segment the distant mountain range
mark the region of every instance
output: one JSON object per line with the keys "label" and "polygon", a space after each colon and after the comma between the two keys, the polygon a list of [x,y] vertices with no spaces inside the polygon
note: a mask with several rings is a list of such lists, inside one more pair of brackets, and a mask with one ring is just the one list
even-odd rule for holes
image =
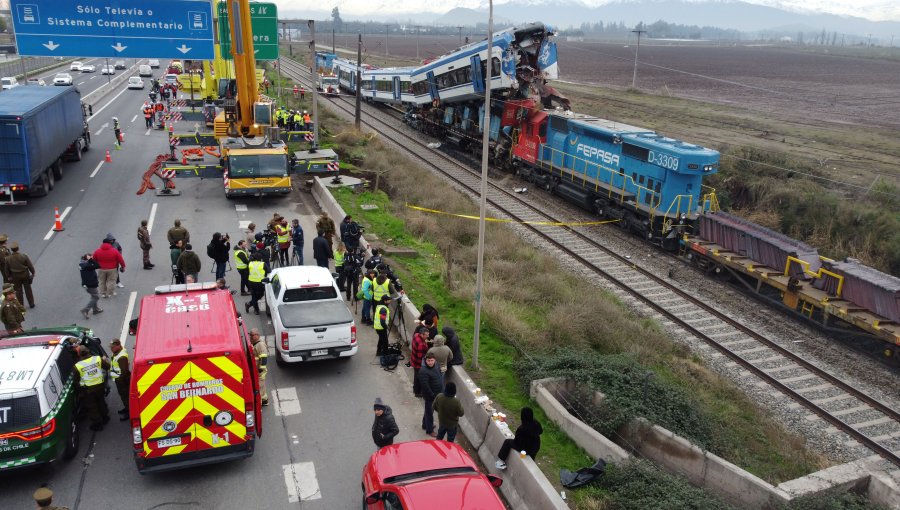
{"label": "distant mountain range", "polygon": [[[900,47],[900,21],[872,21],[864,18],[797,10],[786,3],[787,7],[775,7],[730,0],[616,0],[595,7],[578,0],[514,0],[494,7],[495,22],[519,23],[541,21],[561,28],[578,27],[583,23],[624,23],[630,27],[642,22],[648,24],[661,20],[669,23],[733,29],[752,34],[763,32],[779,32],[788,33],[825,31],[865,38],[875,44],[888,45],[893,35],[897,35],[896,43]],[[344,14],[344,20],[354,19],[454,26],[470,26],[487,21],[487,11],[482,9],[455,8],[445,13],[420,12],[415,14],[393,14],[382,10],[383,14],[360,17]],[[278,17],[330,19],[330,12],[300,12],[282,8]]]}

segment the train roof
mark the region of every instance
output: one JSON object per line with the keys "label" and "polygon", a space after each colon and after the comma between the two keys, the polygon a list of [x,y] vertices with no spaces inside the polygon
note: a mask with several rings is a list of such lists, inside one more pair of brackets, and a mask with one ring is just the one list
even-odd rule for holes
{"label": "train roof", "polygon": [[575,113],[562,114],[558,113],[551,113],[550,115],[568,119],[570,124],[581,126],[588,134],[592,131],[600,130],[606,134],[617,136],[634,143],[650,143],[657,147],[673,149],[683,154],[690,154],[698,156],[718,156],[718,151],[665,136],[648,129],[588,115]]}
{"label": "train roof", "polygon": [[[443,55],[428,63],[415,69],[413,74],[421,74],[451,62],[474,55],[487,48],[487,38],[483,40],[460,48],[453,52]],[[493,47],[503,50],[509,46],[514,40],[511,28],[506,31],[495,33],[494,38]]]}
{"label": "train roof", "polygon": [[576,113],[564,113],[548,112],[550,116],[554,117],[563,118],[569,121],[570,125],[575,124],[587,129],[595,129],[600,128],[614,134],[643,133],[654,133],[650,129],[638,127],[615,121],[584,114]]}

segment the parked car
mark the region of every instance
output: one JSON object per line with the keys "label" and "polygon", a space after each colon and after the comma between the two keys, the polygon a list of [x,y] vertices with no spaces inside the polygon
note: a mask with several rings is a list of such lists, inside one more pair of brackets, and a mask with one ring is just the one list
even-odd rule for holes
{"label": "parked car", "polygon": [[150,67],[155,69],[160,67],[160,61],[157,59],[149,59],[148,64]]}
{"label": "parked car", "polygon": [[19,86],[19,84],[16,77],[2,77],[0,80],[0,87],[3,90],[8,90]]}
{"label": "parked car", "polygon": [[133,76],[129,78],[127,86],[128,89],[144,89],[145,85],[144,86],[144,81],[139,77]]}
{"label": "parked car", "polygon": [[40,78],[29,78],[27,81],[27,85],[46,86],[46,84],[44,80]]}
{"label": "parked car", "polygon": [[91,73],[95,72],[96,68],[94,65],[86,64],[81,67],[81,72],[86,73]]}
{"label": "parked car", "polygon": [[70,86],[73,84],[73,80],[72,76],[68,73],[59,73],[55,75],[53,82],[55,86]]}
{"label": "parked car", "polygon": [[80,72],[83,65],[83,63],[79,61],[73,61],[70,65],[70,71],[76,71]]}
{"label": "parked car", "polygon": [[116,60],[114,64],[115,69],[119,70],[126,69],[126,65],[124,60]]}
{"label": "parked car", "polygon": [[330,271],[317,266],[292,266],[273,269],[268,275],[265,293],[266,313],[271,316],[276,338],[276,362],[280,364],[355,356],[358,351],[357,332],[355,322]]}
{"label": "parked car", "polygon": [[465,450],[457,444],[439,440],[424,440],[399,443],[384,447],[372,454],[362,473],[363,499],[363,508],[372,510],[393,509],[415,510],[419,509],[438,510],[472,508],[483,510],[502,510],[506,508],[495,489],[502,484],[502,478],[483,474]]}
{"label": "parked car", "polygon": [[115,70],[114,66],[103,66],[101,69],[101,74],[104,75],[115,75]]}

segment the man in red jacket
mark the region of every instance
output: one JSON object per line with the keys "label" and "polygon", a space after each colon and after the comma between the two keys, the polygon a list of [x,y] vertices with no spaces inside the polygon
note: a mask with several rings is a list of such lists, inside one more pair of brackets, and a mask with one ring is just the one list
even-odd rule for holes
{"label": "man in red jacket", "polygon": [[108,234],[101,245],[93,254],[93,258],[99,266],[98,272],[100,293],[104,299],[116,294],[115,290],[118,271],[125,272],[125,262],[120,252],[114,247],[115,239],[111,234]]}

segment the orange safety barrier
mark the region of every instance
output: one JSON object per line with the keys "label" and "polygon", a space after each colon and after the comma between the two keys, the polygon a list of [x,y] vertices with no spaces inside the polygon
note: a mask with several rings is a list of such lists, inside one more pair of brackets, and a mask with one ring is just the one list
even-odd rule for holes
{"label": "orange safety barrier", "polygon": [[192,159],[192,160],[203,159],[203,154],[204,150],[198,147],[190,147],[181,149],[181,151],[183,158]]}
{"label": "orange safety barrier", "polygon": [[139,190],[136,194],[141,196],[147,189],[156,189],[151,180],[152,176],[156,175],[163,179],[165,188],[170,189],[175,189],[175,185],[174,180],[166,178],[160,173],[163,167],[163,163],[169,159],[170,155],[168,154],[159,154],[144,173],[141,186]]}
{"label": "orange safety barrier", "polygon": [[221,155],[218,150],[218,146],[203,146],[203,151],[212,156],[213,156],[220,159]]}

